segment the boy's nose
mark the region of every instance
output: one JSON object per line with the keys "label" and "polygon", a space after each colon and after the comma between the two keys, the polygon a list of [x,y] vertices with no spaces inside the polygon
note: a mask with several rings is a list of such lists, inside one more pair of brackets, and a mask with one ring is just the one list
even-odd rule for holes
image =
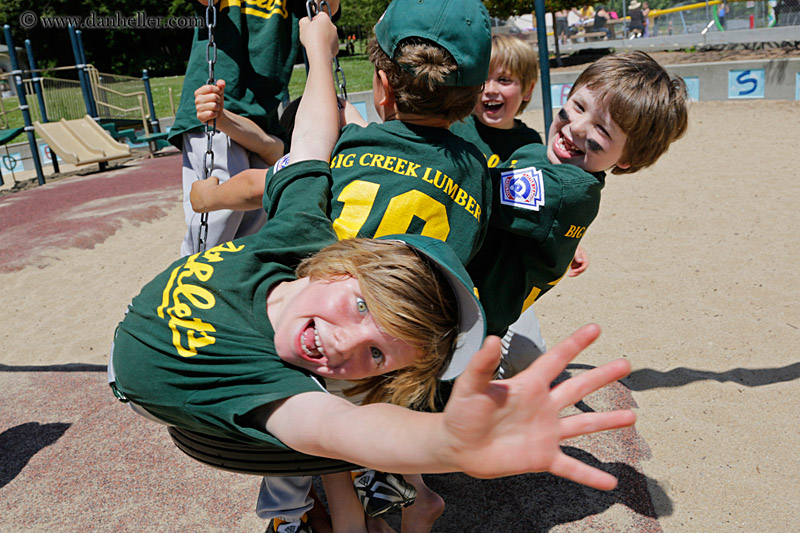
{"label": "boy's nose", "polygon": [[586,136],[587,122],[583,118],[579,118],[579,119],[571,121],[570,125],[570,129],[572,133],[573,137],[583,138]]}
{"label": "boy's nose", "polygon": [[342,363],[352,358],[355,353],[367,342],[366,337],[366,333],[360,326],[353,326],[349,327],[338,327],[334,336],[336,342],[335,347],[337,353]]}

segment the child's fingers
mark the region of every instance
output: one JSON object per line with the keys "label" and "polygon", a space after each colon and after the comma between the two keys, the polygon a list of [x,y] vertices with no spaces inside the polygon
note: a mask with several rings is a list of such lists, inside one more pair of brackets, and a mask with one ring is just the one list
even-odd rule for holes
{"label": "child's fingers", "polygon": [[618,359],[564,381],[551,390],[551,397],[558,407],[562,408],[575,403],[579,401],[589,394],[629,374],[630,370],[630,363],[623,359]]}
{"label": "child's fingers", "polygon": [[488,336],[484,341],[482,348],[475,354],[466,368],[457,381],[461,387],[468,386],[470,390],[483,390],[493,378],[500,360],[500,338],[495,336]]}
{"label": "child's fingers", "polygon": [[636,420],[636,414],[629,410],[618,410],[618,411],[595,413],[586,413],[565,417],[560,420],[561,432],[560,439],[567,439],[582,435],[594,433],[629,426],[634,424]]}
{"label": "child's fingers", "polygon": [[544,355],[538,358],[528,369],[521,373],[520,377],[525,376],[534,377],[552,382],[580,352],[592,343],[600,335],[600,327],[595,324],[589,324],[579,329]]}
{"label": "child's fingers", "polygon": [[553,461],[549,470],[552,474],[601,490],[613,490],[617,485],[617,479],[612,475],[597,468],[588,465],[579,460],[562,453],[558,454]]}

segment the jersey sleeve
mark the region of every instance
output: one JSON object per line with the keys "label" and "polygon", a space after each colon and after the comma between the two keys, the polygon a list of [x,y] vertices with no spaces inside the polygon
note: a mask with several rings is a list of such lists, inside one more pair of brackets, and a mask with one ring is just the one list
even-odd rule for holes
{"label": "jersey sleeve", "polygon": [[499,169],[492,172],[494,192],[489,228],[484,244],[468,269],[477,287],[487,315],[488,331],[493,334],[502,334],[530,304],[558,283],[568,269],[581,238],[598,213],[601,191],[603,184],[602,176],[593,175],[571,165],[554,165],[537,160],[513,169]]}
{"label": "jersey sleeve", "polygon": [[324,161],[308,160],[280,167],[282,159],[267,172],[263,204],[269,220],[259,233],[270,240],[270,247],[294,251],[297,256],[301,258],[311,255],[337,240],[330,221],[331,176],[329,164]]}

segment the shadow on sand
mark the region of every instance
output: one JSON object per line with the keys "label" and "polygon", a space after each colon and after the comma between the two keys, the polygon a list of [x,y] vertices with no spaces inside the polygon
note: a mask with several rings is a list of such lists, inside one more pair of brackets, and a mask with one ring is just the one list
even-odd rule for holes
{"label": "shadow on sand", "polygon": [[[445,512],[434,526],[434,532],[449,532],[523,531],[532,533],[545,532],[558,525],[580,520],[602,513],[617,503],[629,508],[636,516],[633,520],[654,521],[660,516],[670,515],[673,511],[672,502],[658,483],[623,463],[603,463],[584,450],[566,446],[562,449],[570,456],[617,476],[620,484],[614,491],[600,491],[548,474],[529,474],[489,480],[477,479],[459,473],[424,476],[426,483],[443,497],[446,503]],[[386,518],[390,526],[400,532],[400,513],[394,513]],[[654,500],[659,502],[658,512],[653,504]]]}
{"label": "shadow on sand", "polygon": [[72,425],[67,423],[55,423],[41,424],[37,422],[29,422],[11,428],[0,434],[0,488],[4,487],[18,475],[34,455],[46,447],[56,442],[66,431]]}

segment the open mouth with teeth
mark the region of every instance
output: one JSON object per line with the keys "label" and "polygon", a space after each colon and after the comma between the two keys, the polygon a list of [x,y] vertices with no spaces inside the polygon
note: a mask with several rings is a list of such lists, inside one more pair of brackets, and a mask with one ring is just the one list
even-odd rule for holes
{"label": "open mouth with teeth", "polygon": [[482,104],[486,111],[492,113],[499,111],[504,106],[504,102],[494,101],[483,101]]}
{"label": "open mouth with teeth", "polygon": [[308,358],[316,360],[323,358],[326,354],[313,320],[311,320],[301,332],[300,337],[300,342],[303,352]]}
{"label": "open mouth with teeth", "polygon": [[583,155],[585,153],[578,149],[576,145],[571,142],[560,132],[559,132],[554,142],[554,147],[558,156],[562,158],[571,158]]}

